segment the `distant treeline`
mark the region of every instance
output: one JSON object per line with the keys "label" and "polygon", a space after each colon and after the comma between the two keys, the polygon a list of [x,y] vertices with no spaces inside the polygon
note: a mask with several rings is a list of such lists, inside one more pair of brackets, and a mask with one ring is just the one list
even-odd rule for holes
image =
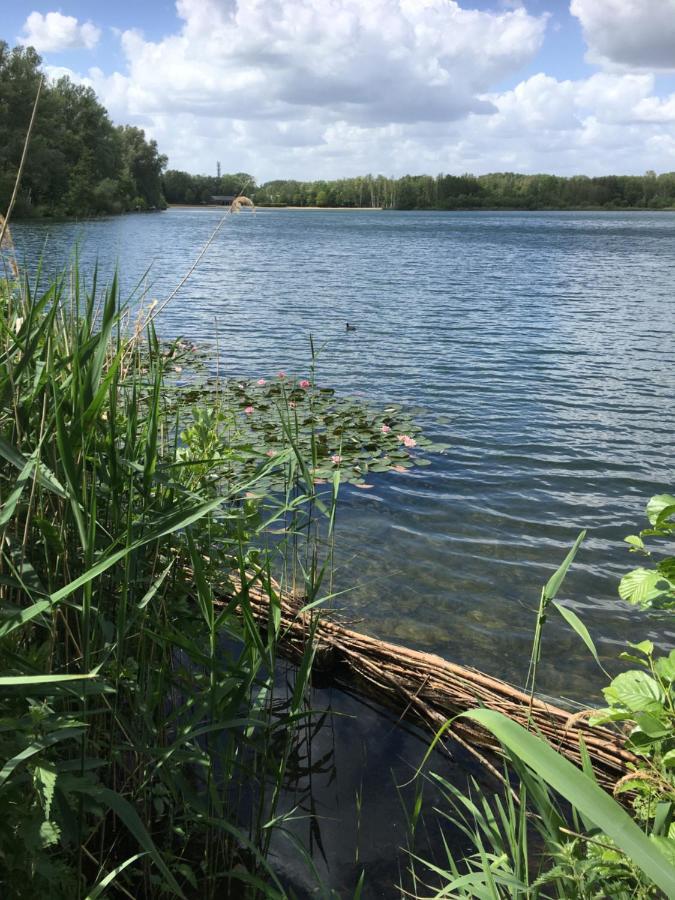
{"label": "distant treeline", "polygon": [[164,194],[169,203],[208,203],[213,196],[246,193],[257,205],[348,207],[379,207],[402,210],[425,209],[451,210],[456,209],[564,209],[603,208],[608,209],[641,208],[661,209],[675,206],[675,172],[658,175],[651,171],[639,176],[566,177],[537,174],[496,173],[477,176],[471,175],[405,176],[398,178],[369,175],[330,181],[275,180],[258,185],[253,177],[243,172],[218,178],[169,170],[162,178]]}
{"label": "distant treeline", "polygon": [[[92,88],[76,85],[65,77],[53,83],[45,83],[14,215],[88,215],[164,206],[160,177],[167,158],[159,154],[155,141],[148,141],[141,129],[130,126],[114,126]],[[41,60],[33,48],[11,48],[0,40],[0,211],[6,210],[12,192],[39,81]]]}

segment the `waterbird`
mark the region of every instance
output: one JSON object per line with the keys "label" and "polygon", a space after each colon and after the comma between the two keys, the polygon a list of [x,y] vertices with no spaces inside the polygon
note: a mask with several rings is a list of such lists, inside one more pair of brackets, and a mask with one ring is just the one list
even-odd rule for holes
{"label": "waterbird", "polygon": [[357,330],[355,325],[350,325],[347,321],[346,326],[346,331],[348,332],[352,332]]}

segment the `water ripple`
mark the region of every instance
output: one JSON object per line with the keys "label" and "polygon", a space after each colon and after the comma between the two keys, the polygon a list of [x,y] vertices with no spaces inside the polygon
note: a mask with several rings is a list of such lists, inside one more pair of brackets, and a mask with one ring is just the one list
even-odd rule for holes
{"label": "water ripple", "polygon": [[[163,316],[160,330],[209,343],[222,373],[263,376],[281,368],[307,373],[310,333],[322,349],[320,379],[345,392],[422,407],[429,434],[452,447],[428,469],[373,479],[372,493],[345,490],[339,525],[338,587],[356,585],[343,601],[351,615],[363,616],[363,627],[518,681],[523,677],[539,590],[582,527],[590,534],[563,592],[584,618],[606,657],[627,637],[651,636],[666,645],[673,637],[666,618],[647,620],[617,601],[615,582],[632,561],[620,544],[623,535],[640,527],[645,499],[671,485],[674,370],[675,215],[667,213],[332,213],[262,211],[229,219],[193,277]],[[97,255],[104,272],[120,259],[126,291],[152,266],[144,283],[150,297],[164,297],[182,276],[218,219],[214,210],[176,210],[161,214],[62,224],[21,224],[16,227],[16,246],[29,258],[47,242],[47,259],[62,264],[65,252],[79,237],[83,264],[90,267]],[[583,697],[599,682],[578,641],[560,622],[547,623],[543,687]],[[345,334],[344,321],[357,323],[357,333]]]}

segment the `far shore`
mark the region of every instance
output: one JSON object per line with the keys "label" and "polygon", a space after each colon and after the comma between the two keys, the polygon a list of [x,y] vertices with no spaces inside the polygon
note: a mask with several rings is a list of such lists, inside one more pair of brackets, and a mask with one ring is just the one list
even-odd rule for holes
{"label": "far shore", "polygon": [[[410,210],[403,210],[395,208],[376,207],[296,206],[268,205],[261,204],[252,208],[256,210],[326,211],[345,212],[370,212],[374,211],[405,212],[471,213],[482,212],[489,213],[502,212],[538,213],[545,212],[595,212],[618,213],[648,212],[652,213],[675,212],[675,206],[657,208],[643,207],[614,207],[596,206],[574,207],[540,207],[529,209],[514,207],[458,207],[449,209],[427,208],[417,208]],[[209,204],[168,204],[167,209],[188,209],[222,211],[229,209],[228,206]]]}
{"label": "far shore", "polygon": [[[316,211],[346,211],[350,212],[357,211],[382,211],[384,208],[380,206],[376,207],[358,207],[316,206],[299,206],[267,205],[255,205],[255,209],[283,210]],[[229,209],[229,206],[212,204],[168,204],[168,209],[201,209],[224,210]]]}

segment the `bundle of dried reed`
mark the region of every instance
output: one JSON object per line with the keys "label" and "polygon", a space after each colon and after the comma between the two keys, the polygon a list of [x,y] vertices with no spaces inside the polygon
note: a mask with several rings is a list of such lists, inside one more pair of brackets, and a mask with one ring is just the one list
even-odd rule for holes
{"label": "bundle of dried reed", "polygon": [[[456,665],[440,657],[383,641],[348,628],[323,613],[315,630],[310,627],[314,613],[302,611],[298,598],[278,591],[281,619],[279,649],[291,659],[300,660],[309,634],[315,633],[316,656],[324,672],[327,668],[335,682],[360,691],[397,710],[401,716],[421,723],[437,733],[448,720],[462,712],[479,707],[494,709],[538,733],[559,752],[579,766],[582,761],[580,746],[582,740],[593,763],[597,780],[610,791],[636,758],[625,747],[620,735],[605,728],[591,727],[583,714],[568,712],[540,698],[531,699],[525,692],[475,669]],[[478,747],[498,755],[501,747],[491,735],[469,719],[458,718],[446,732],[500,779],[502,774]],[[269,597],[253,579],[247,591],[253,613],[264,628],[270,620]]]}

